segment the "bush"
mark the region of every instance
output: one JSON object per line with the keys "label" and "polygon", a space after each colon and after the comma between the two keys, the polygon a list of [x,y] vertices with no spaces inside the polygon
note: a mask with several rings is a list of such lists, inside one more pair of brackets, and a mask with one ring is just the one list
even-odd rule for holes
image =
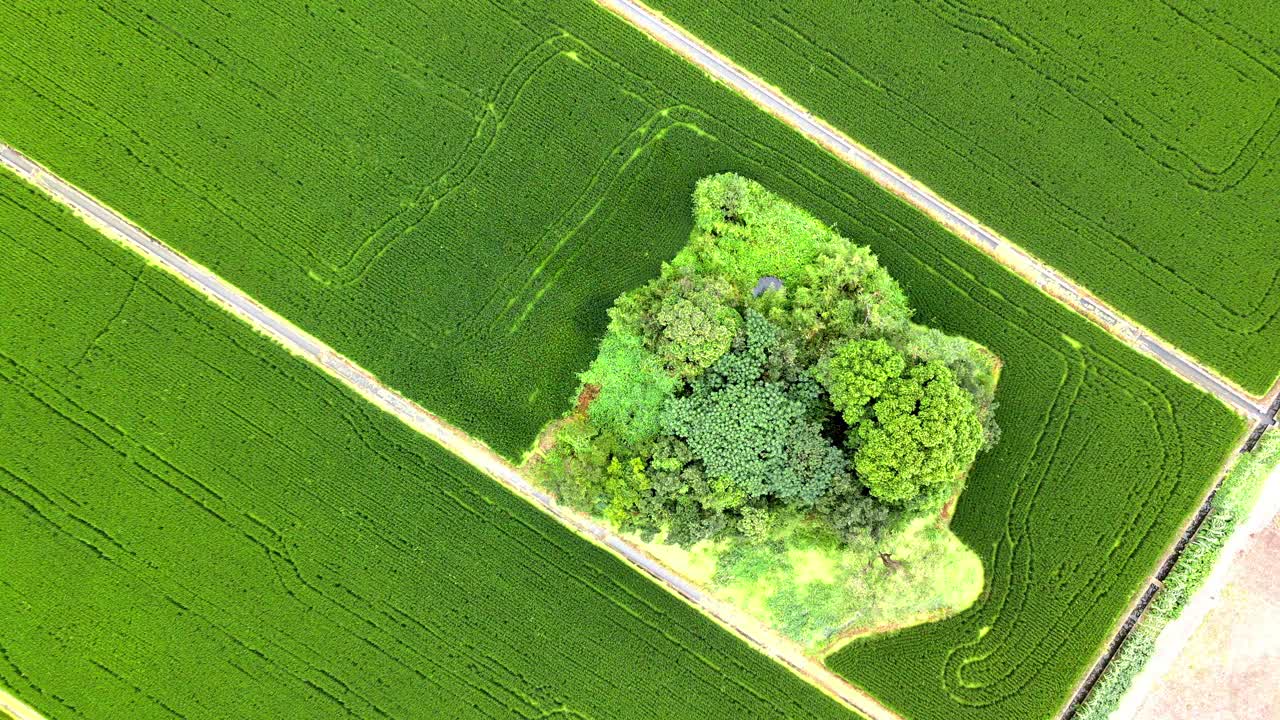
{"label": "bush", "polygon": [[888,381],[901,375],[907,365],[905,359],[883,339],[851,341],[840,347],[832,357],[821,365],[819,376],[830,397],[833,407],[842,413],[846,421],[853,425],[860,420],[867,405],[881,395]]}
{"label": "bush", "polygon": [[852,441],[856,448],[853,462],[858,476],[876,498],[892,504],[901,504],[913,499],[925,489],[952,483],[971,465],[982,442],[982,429],[971,397],[958,386],[951,371],[937,362],[913,367],[905,376],[891,380],[870,407],[869,415],[858,422]]}

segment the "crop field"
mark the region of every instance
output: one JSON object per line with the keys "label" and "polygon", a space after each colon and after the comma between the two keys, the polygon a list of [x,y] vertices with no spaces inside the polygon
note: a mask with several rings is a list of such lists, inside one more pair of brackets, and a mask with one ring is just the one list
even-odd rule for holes
{"label": "crop field", "polygon": [[617,718],[849,718],[853,716],[773,661],[757,653],[640,575],[196,296],[188,289],[74,220],[6,173],[0,179],[0,391],[0,523],[4,536],[0,570],[0,684],[53,720],[68,718]]}
{"label": "crop field", "polygon": [[1065,4],[991,0],[893,0],[834,4],[820,0],[652,0],[648,3],[1007,237],[1075,278],[1125,313],[1258,395],[1266,391],[1280,371],[1280,202],[1280,15],[1274,3],[1235,0],[1207,3],[1190,0],[1087,1]]}
{"label": "crop field", "polygon": [[[29,153],[422,403],[517,459],[543,423],[560,413],[592,356],[613,297],[651,278],[690,235],[689,196],[698,177],[727,170],[751,177],[873,250],[907,292],[921,322],[980,341],[1005,361],[997,399],[1003,439],[974,469],[951,526],[987,564],[988,591],[971,610],[948,621],[853,645],[831,659],[831,666],[914,719],[1045,717],[1063,701],[1242,431],[1242,422],[1221,405],[1129,350],[823,152],[590,3],[562,1],[500,4],[432,2],[430,13],[403,1],[300,8],[218,0],[204,5],[153,1],[144,12],[124,3],[77,5],[38,19],[6,4],[0,15],[0,138]],[[491,622],[520,630],[530,623],[520,611]],[[454,522],[452,507],[422,524]],[[566,650],[567,663],[587,650]]]}

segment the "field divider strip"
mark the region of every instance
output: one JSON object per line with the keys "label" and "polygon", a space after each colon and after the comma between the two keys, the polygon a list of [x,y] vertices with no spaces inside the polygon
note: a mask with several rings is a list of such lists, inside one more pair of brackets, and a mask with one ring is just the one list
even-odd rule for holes
{"label": "field divider strip", "polygon": [[[515,467],[482,443],[382,383],[377,377],[211,271],[174,250],[99,201],[6,144],[0,142],[0,163],[106,236],[144,257],[153,265],[170,274],[296,356],[312,364],[342,384],[560,522],[576,534],[650,576],[659,585],[759,651],[783,665],[834,700],[872,720],[903,720],[868,694],[849,683],[769,628],[700,591],[647,553],[587,516],[559,505],[551,496],[530,484]],[[16,716],[17,720],[41,720],[38,715]],[[8,711],[4,695],[0,693],[0,710]]]}
{"label": "field divider strip", "polygon": [[772,85],[741,67],[660,13],[635,0],[595,0],[599,5],[621,17],[624,21],[703,70],[706,74],[744,96],[759,108],[792,127],[894,195],[912,205],[1034,286],[1144,355],[1158,362],[1176,375],[1223,401],[1227,406],[1255,422],[1274,424],[1274,419],[1266,413],[1264,399],[1255,398],[1224,377],[1123,314],[1071,279],[983,224],[893,164],[830,125]]}

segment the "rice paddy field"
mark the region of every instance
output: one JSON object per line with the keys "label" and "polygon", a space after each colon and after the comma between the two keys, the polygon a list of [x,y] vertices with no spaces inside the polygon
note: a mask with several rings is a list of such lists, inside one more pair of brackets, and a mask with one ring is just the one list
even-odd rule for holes
{"label": "rice paddy field", "polygon": [[[115,1],[36,15],[10,4],[0,10],[0,138],[34,157],[508,457],[519,458],[542,424],[560,413],[595,351],[612,298],[648,279],[689,237],[689,196],[697,178],[726,170],[752,177],[874,251],[907,292],[921,322],[975,339],[1002,357],[998,420],[1005,433],[995,451],[979,458],[951,526],[984,559],[988,587],[972,609],[950,620],[852,644],[828,660],[830,666],[913,720],[1046,717],[1058,709],[1208,485],[1244,426],[1229,410],[1122,345],[593,4],[580,1],[266,4],[219,0],[197,5],[166,0],[142,7]],[[353,522],[382,522],[406,564],[433,546],[399,536],[474,518],[436,490],[470,474],[425,449],[405,455],[375,445],[408,468],[393,479],[335,477],[353,499],[384,483],[402,493],[294,509],[295,488],[248,488],[279,494],[281,507],[266,523],[324,527],[336,512]],[[525,532],[525,521],[550,533],[489,488],[493,506],[451,489],[477,511],[517,515],[483,531],[520,533],[523,542],[477,553],[518,579],[543,570],[559,544]],[[489,643],[528,642],[529,615],[564,609],[557,583],[585,592],[567,573],[510,596],[518,611],[488,620]],[[443,565],[424,575],[383,578],[420,602],[471,612],[473,597],[451,586],[456,573]],[[508,650],[469,638],[453,656],[433,672],[467,680],[511,661]],[[635,664],[645,688],[707,656],[712,641],[689,641],[688,656]],[[592,695],[595,681],[553,678],[528,671],[542,692]],[[363,571],[339,564],[320,572],[342,599],[349,582],[373,582]],[[164,432],[169,441],[222,443],[202,425]],[[298,436],[343,438],[358,450],[360,436],[338,421]],[[604,667],[593,654],[566,641],[563,662]],[[620,609],[595,634],[611,638],[634,617]],[[655,619],[652,638],[619,641],[640,648],[676,632]],[[329,395],[334,415],[371,415]],[[663,592],[637,583],[630,591],[654,604]],[[335,474],[363,465],[345,457],[333,460]],[[309,658],[307,646],[280,637],[288,651]],[[301,456],[333,457],[306,446]],[[183,413],[204,423],[204,408]],[[210,559],[211,579],[225,569]],[[385,597],[366,585],[352,591]]]}
{"label": "rice paddy field", "polygon": [[184,286],[92,231],[6,174],[0,189],[0,426],[6,430],[0,449],[0,684],[50,718],[618,718],[854,718],[835,703],[642,576],[203,300]]}
{"label": "rice paddy field", "polygon": [[1280,202],[1280,12],[1274,3],[1239,0],[1207,3],[1190,0],[1084,1],[1066,4],[995,0],[896,0],[835,3],[815,0],[651,0],[649,4],[1007,237],[1078,280],[1123,312],[1260,396],[1280,373]]}

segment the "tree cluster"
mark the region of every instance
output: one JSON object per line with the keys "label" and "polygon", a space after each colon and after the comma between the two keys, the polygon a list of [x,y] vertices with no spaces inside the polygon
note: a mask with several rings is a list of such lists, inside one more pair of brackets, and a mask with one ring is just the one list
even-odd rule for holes
{"label": "tree cluster", "polygon": [[[784,515],[822,523],[844,540],[887,532],[918,514],[937,511],[958,490],[977,453],[998,436],[992,417],[995,362],[979,345],[913,324],[905,295],[872,254],[752,182],[733,174],[703,179],[695,194],[695,230],[689,245],[652,282],[617,299],[598,357],[583,375],[582,403],[556,428],[553,446],[537,467],[540,481],[572,506],[604,516],[618,527],[651,535],[665,531],[667,541],[685,545],[728,534],[763,543]],[[751,290],[765,274],[780,278],[784,287],[755,295]]]}

